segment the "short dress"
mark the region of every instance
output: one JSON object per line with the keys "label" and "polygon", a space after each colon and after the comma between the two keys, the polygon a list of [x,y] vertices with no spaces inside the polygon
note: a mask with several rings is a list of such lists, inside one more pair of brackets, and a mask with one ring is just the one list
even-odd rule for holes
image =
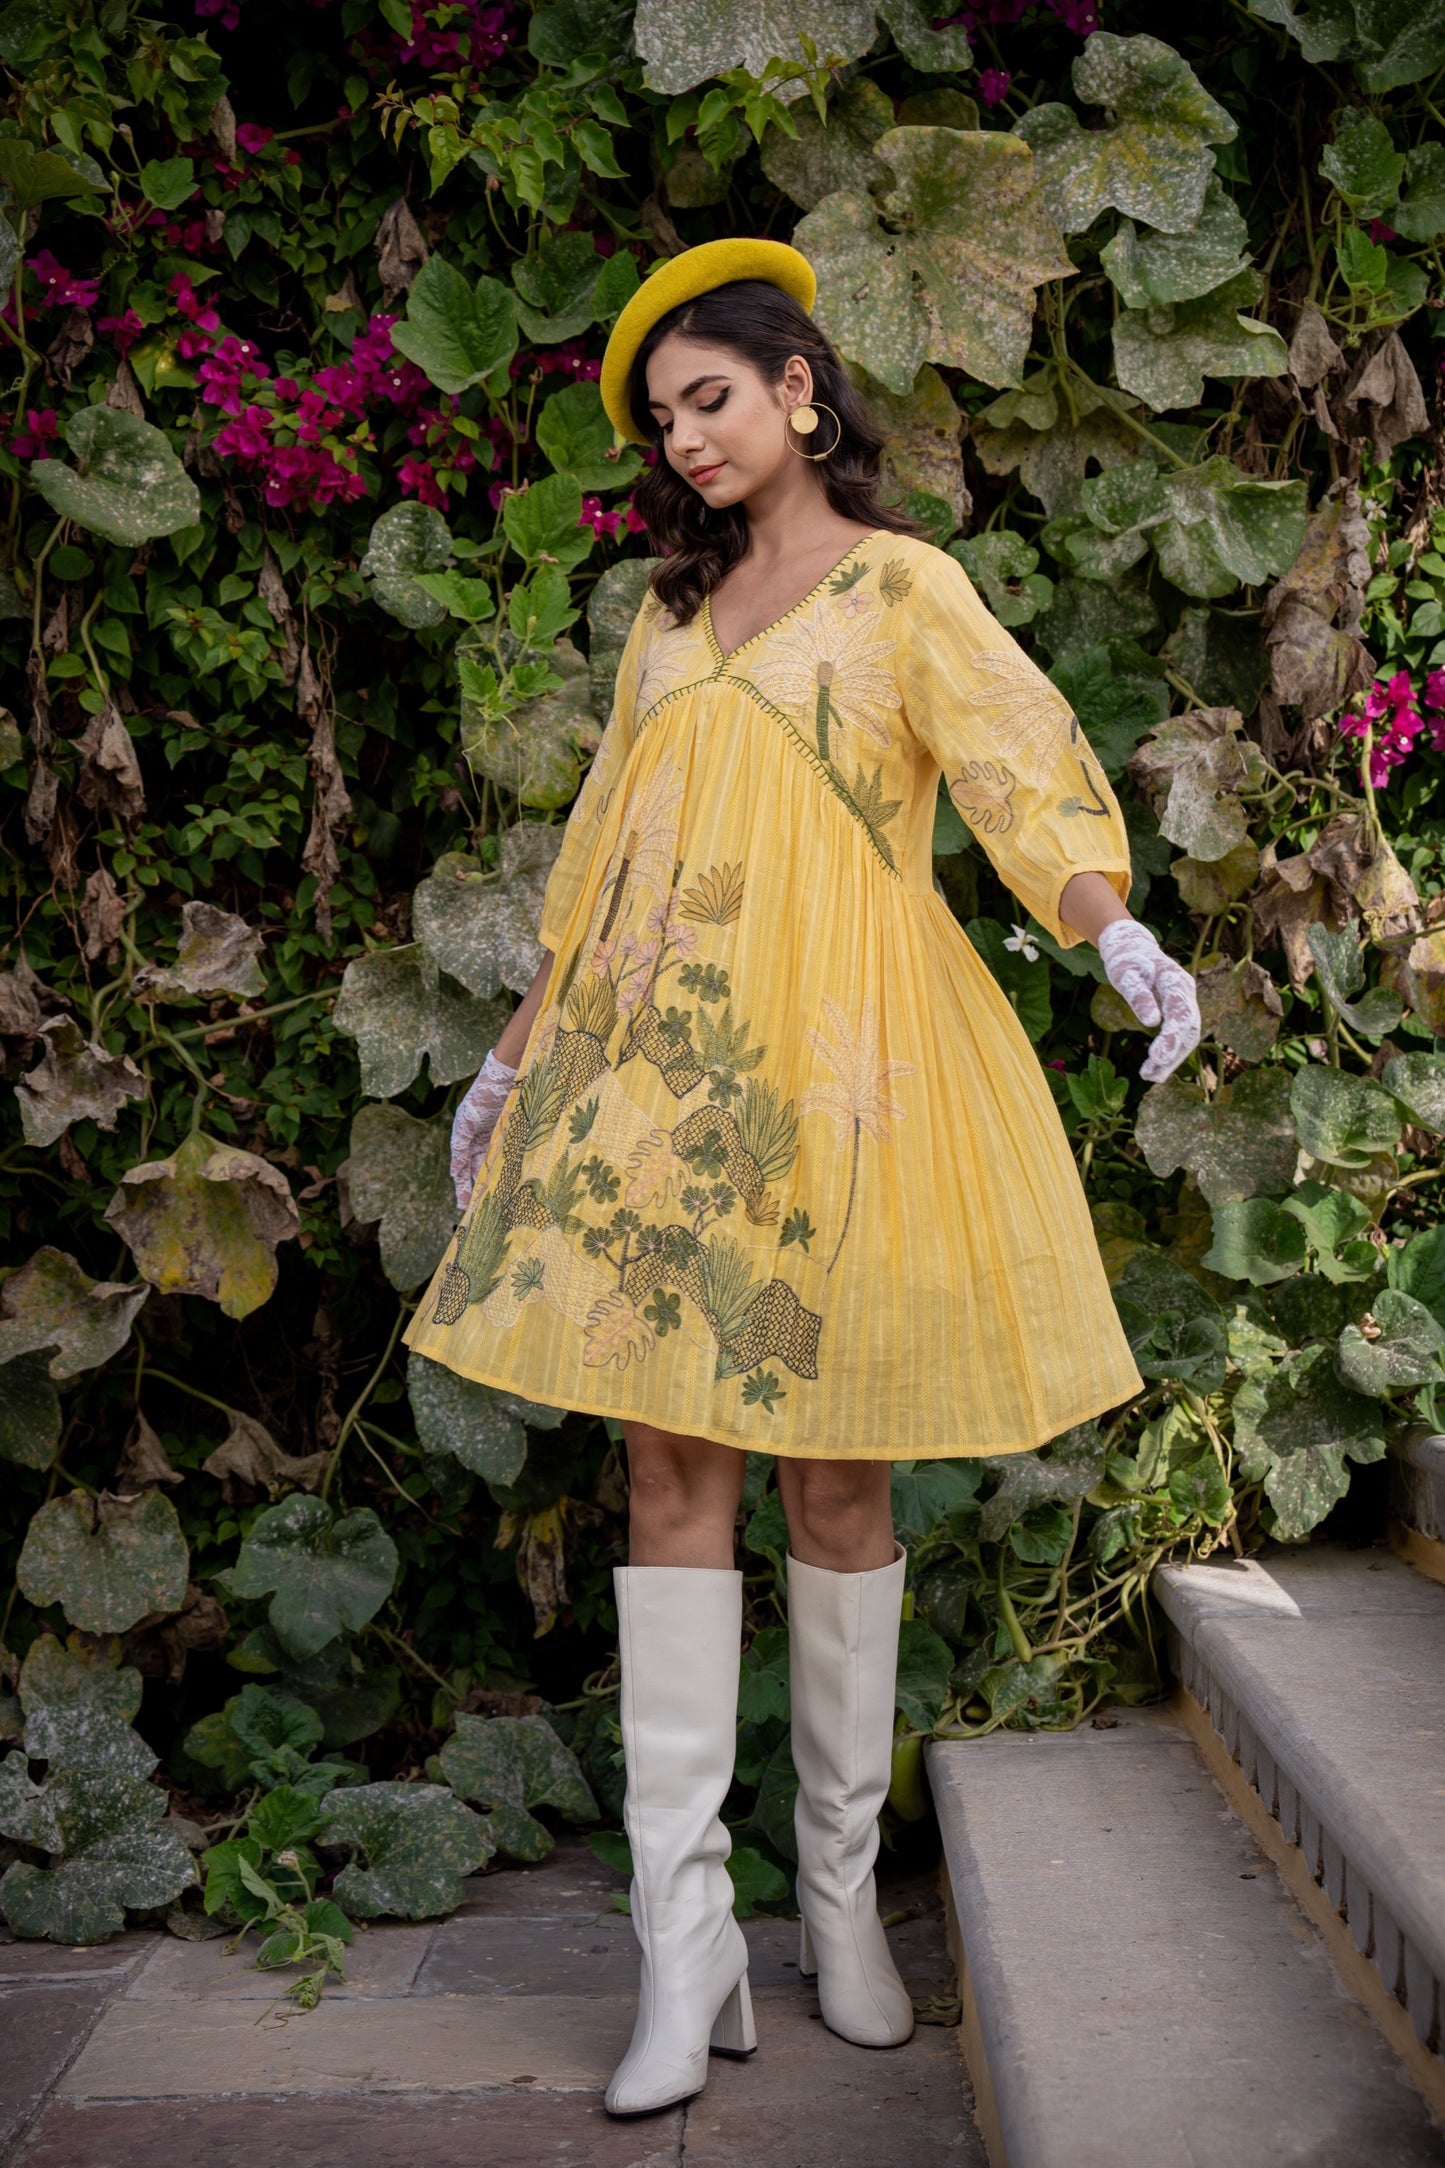
{"label": "short dress", "polygon": [[727,655],[705,604],[685,626],[648,590],[624,645],[608,725],[569,818],[545,891],[539,936],[555,962],[465,1215],[404,1336],[414,1352],[526,1399],[782,1456],[893,1459],[1003,1454],[1035,1447],[1142,1390],[1106,1281],[1077,1168],[1039,1061],[1005,994],[934,886],[931,847],[941,768],[953,802],[1020,903],[1066,947],[1079,938],[1058,917],[1067,880],[1095,869],[1127,898],[1131,863],[1120,808],[1065,699],[984,606],[958,560],[925,541],[878,529],[856,543],[806,597]]}

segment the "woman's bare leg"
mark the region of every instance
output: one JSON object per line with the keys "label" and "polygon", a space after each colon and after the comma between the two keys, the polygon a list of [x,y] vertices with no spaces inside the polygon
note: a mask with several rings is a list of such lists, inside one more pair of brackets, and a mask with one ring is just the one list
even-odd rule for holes
{"label": "woman's bare leg", "polygon": [[791,1554],[803,1564],[843,1573],[864,1572],[891,1565],[895,1552],[891,1499],[891,1461],[778,1458],[777,1482],[788,1522]]}
{"label": "woman's bare leg", "polygon": [[735,1565],[735,1526],[746,1466],[746,1453],[702,1437],[675,1434],[633,1421],[624,1421],[630,1492],[630,1566],[672,1566],[733,1569]]}

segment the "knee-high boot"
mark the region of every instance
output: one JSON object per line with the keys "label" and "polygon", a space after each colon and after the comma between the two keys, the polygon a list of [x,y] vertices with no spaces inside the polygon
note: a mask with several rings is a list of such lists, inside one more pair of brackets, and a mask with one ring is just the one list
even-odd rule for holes
{"label": "knee-high boot", "polygon": [[807,1566],[788,1554],[787,1567],[793,1757],[799,1778],[795,1822],[799,1861],[797,1892],[802,1918],[800,1969],[806,1978],[816,1972],[823,2019],[832,2031],[862,2046],[892,2046],[909,2039],[915,2022],[911,1999],[893,1963],[878,1912],[873,1870],[879,1841],[877,1819],[890,1781],[898,1641],[906,1556],[901,1546],[891,1566],[848,1574]]}
{"label": "knee-high boot", "polygon": [[742,1575],[733,1570],[674,1567],[614,1568],[621,1658],[620,1716],[627,1776],[624,1818],[633,1857],[632,1919],[641,1954],[640,2000],[632,2041],[604,2095],[613,2114],[643,2113],[688,2098],[704,2086],[709,2052],[748,2054],[756,2047],[747,1979],[748,1946],[732,1911],[733,1889],[726,1865],[732,1842],[719,1816],[734,1768],[741,1631]]}

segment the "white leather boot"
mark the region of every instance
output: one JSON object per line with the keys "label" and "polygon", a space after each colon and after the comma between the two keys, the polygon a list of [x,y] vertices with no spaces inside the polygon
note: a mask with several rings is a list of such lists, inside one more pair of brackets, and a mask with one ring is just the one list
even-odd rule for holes
{"label": "white leather boot", "polygon": [[913,2004],[892,1960],[878,1912],[873,1871],[879,1840],[877,1821],[890,1782],[898,1641],[907,1556],[901,1546],[891,1566],[857,1574],[814,1568],[787,1555],[792,1752],[799,1779],[794,1818],[799,1860],[797,1893],[802,1919],[800,1972],[816,1977],[823,2019],[831,2030],[858,2045],[884,2047],[906,2042],[914,2028]]}
{"label": "white leather boot", "polygon": [[734,1570],[678,1567],[614,1568],[621,1660],[620,1718],[627,1774],[624,1820],[633,1853],[632,1920],[641,1951],[640,1999],[632,2041],[605,2094],[606,2109],[619,2116],[655,2110],[693,2096],[705,2084],[708,2054],[747,2055],[756,2045],[747,1979],[748,1945],[732,1912],[733,1889],[726,1865],[732,1841],[719,1815],[734,1769],[742,1610],[742,1574]]}

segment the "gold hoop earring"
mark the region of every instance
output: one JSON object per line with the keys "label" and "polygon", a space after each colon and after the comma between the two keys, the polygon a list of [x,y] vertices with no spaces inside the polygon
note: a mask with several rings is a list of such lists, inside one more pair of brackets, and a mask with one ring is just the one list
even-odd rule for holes
{"label": "gold hoop earring", "polygon": [[[785,416],[784,430],[785,444],[799,456],[815,462],[829,457],[836,450],[842,435],[841,423],[835,411],[823,402],[815,400],[800,405]],[[797,447],[792,444],[788,432],[789,421],[799,435],[810,436],[818,427],[818,418],[816,409],[820,407],[831,415],[835,422],[836,432],[833,445],[818,453],[799,452]]]}

